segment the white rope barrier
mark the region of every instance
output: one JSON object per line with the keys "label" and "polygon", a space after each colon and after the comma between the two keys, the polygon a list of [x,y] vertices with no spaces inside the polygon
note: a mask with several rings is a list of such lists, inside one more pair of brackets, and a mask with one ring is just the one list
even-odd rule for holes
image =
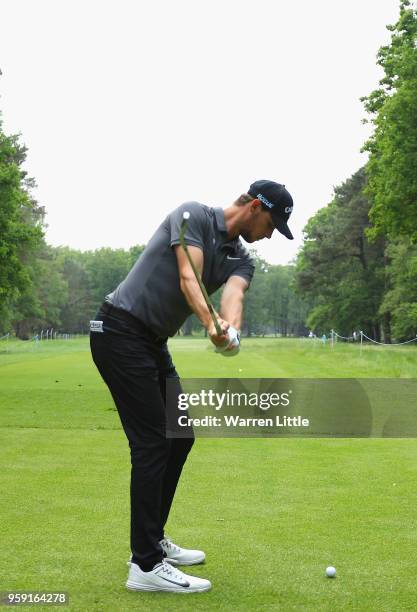
{"label": "white rope barrier", "polygon": [[[373,339],[368,336],[362,331],[354,332],[352,336],[347,337],[337,333],[335,330],[331,329],[329,336],[330,342],[330,346],[333,348],[336,339],[338,339],[360,343],[360,347],[362,350],[362,346],[365,339],[370,342],[371,342],[380,346],[400,346],[409,344],[417,341],[417,336],[404,342],[388,343],[377,341]],[[321,340],[325,345],[325,341],[327,338],[325,334],[321,338],[314,336],[314,340]]]}
{"label": "white rope barrier", "polygon": [[364,332],[360,331],[360,335],[365,338],[369,341],[376,344],[384,346],[398,346],[408,344],[413,342],[417,342],[417,336],[414,338],[403,342],[397,343],[385,343],[374,340],[366,335]]}
{"label": "white rope barrier", "polygon": [[332,330],[333,334],[337,337],[341,339],[348,340],[354,340],[354,338],[353,336],[345,337],[341,335],[339,335],[336,331]]}
{"label": "white rope barrier", "polygon": [[36,333],[32,338],[33,341],[52,340],[52,339],[56,340],[58,339],[69,340],[74,338],[75,336],[74,334],[62,333],[55,330],[53,328],[45,330],[41,330],[40,333]]}

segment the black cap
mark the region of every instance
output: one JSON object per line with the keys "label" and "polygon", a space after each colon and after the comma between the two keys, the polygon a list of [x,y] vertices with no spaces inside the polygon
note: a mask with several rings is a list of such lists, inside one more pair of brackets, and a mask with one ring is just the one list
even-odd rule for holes
{"label": "black cap", "polygon": [[271,213],[275,226],[278,231],[292,241],[293,236],[287,224],[289,218],[293,209],[293,200],[290,194],[285,187],[285,186],[269,180],[258,180],[251,185],[247,193],[262,202],[263,207]]}

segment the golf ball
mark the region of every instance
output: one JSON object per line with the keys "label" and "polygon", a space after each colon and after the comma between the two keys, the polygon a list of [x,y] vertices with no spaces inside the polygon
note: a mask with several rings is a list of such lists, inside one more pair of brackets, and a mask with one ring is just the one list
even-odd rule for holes
{"label": "golf ball", "polygon": [[326,568],[326,576],[330,578],[334,578],[336,575],[336,571],[335,567],[331,566],[330,566]]}
{"label": "golf ball", "polygon": [[190,216],[190,213],[187,211],[186,210],[183,214],[183,219],[188,220]]}

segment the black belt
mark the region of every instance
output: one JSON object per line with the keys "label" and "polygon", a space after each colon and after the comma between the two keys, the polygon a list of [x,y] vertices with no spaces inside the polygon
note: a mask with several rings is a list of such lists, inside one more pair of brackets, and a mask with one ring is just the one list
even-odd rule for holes
{"label": "black belt", "polygon": [[167,337],[163,337],[159,336],[154,332],[139,319],[130,313],[123,309],[117,308],[108,302],[104,302],[100,308],[99,312],[114,316],[126,322],[139,332],[146,335],[151,340],[159,345],[163,345],[167,341]]}

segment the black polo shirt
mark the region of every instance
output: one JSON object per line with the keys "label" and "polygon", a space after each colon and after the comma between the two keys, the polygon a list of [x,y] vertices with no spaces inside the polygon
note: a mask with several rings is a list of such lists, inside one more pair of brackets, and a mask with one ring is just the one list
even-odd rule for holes
{"label": "black polo shirt", "polygon": [[115,291],[106,296],[106,301],[117,307],[125,310],[136,317],[161,337],[173,336],[192,312],[180,288],[179,272],[174,247],[180,243],[179,238],[180,230],[184,210],[190,213],[185,239],[186,244],[198,247],[203,250],[204,260],[202,279],[209,295],[213,293],[233,275],[241,276],[250,283],[254,270],[253,261],[239,239],[228,240],[223,210],[219,208],[211,208],[197,202],[186,202],[169,214],[156,231],[132,269]]}

